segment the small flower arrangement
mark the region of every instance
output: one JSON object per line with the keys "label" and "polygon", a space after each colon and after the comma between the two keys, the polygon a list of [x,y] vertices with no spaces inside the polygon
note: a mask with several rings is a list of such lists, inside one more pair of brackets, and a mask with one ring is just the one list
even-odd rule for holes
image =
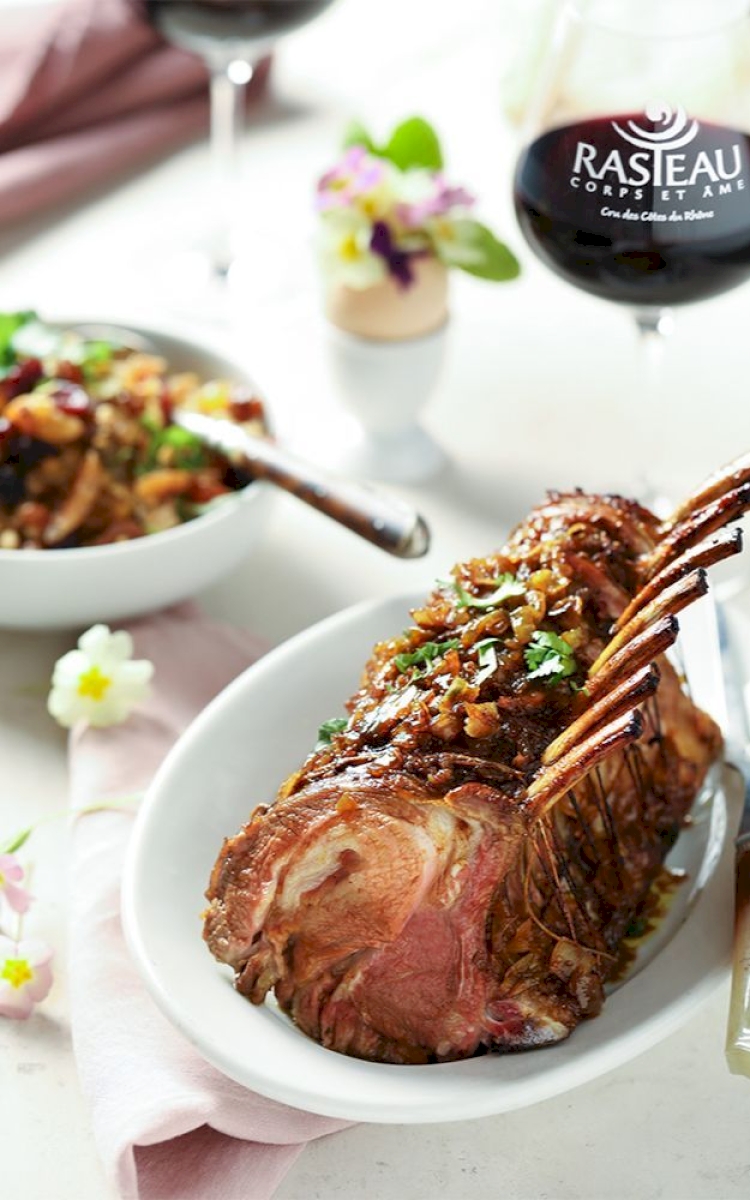
{"label": "small flower arrangement", "polygon": [[379,148],[361,124],[352,125],[345,136],[343,157],[317,181],[316,206],[320,219],[319,253],[322,272],[328,283],[363,291],[391,278],[400,290],[410,289],[416,278],[415,268],[420,259],[434,259],[447,268],[457,268],[483,279],[499,282],[516,278],[520,267],[512,252],[472,215],[475,198],[462,187],[449,184],[443,173],[443,156],[437,134],[423,118],[413,117],[396,126],[385,144]]}

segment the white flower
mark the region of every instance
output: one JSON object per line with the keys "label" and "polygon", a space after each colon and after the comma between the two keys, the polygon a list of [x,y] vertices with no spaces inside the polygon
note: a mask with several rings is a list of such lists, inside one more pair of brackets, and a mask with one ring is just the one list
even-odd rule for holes
{"label": "white flower", "polygon": [[370,246],[373,230],[371,221],[357,210],[344,208],[330,210],[321,217],[318,247],[322,271],[331,283],[345,285],[361,291],[380,282],[387,276],[387,266],[382,256],[372,253]]}
{"label": "white flower", "polygon": [[62,656],[55,665],[47,706],[50,713],[62,726],[69,728],[82,720],[99,727],[117,724],[125,720],[135,705],[149,695],[149,682],[153,674],[153,664],[147,660],[132,660],[133,644],[130,634],[124,631],[112,633],[107,625],[98,624],[86,631],[78,641],[78,648]]}
{"label": "white flower", "polygon": [[15,1019],[25,1019],[30,1016],[36,1004],[45,999],[54,981],[51,966],[52,951],[43,941],[34,939],[16,942],[0,934],[0,1016]]}

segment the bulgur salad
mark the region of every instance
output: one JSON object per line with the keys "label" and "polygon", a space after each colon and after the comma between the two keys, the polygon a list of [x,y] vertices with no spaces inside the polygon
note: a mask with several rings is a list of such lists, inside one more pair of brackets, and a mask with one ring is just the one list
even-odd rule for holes
{"label": "bulgur salad", "polygon": [[45,325],[34,312],[0,313],[0,549],[63,548],[103,545],[161,532],[199,516],[209,504],[251,483],[251,473],[171,422],[176,407],[234,420],[255,436],[268,433],[263,404],[246,385],[224,379],[202,380],[192,372],[173,372],[165,358]]}

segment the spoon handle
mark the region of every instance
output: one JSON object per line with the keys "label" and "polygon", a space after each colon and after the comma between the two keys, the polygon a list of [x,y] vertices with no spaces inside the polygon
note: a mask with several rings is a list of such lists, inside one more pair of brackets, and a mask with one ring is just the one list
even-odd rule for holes
{"label": "spoon handle", "polygon": [[417,558],[426,554],[430,543],[429,529],[423,518],[409,506],[370,487],[342,479],[280,448],[273,443],[250,435],[231,422],[177,409],[171,420],[214,448],[230,455],[240,454],[257,478],[271,482],[390,554],[403,558]]}

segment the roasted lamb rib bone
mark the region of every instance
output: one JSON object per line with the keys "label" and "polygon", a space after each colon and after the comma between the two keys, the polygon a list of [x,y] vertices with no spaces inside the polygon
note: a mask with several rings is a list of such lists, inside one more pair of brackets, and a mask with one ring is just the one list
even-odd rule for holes
{"label": "roasted lamb rib bone", "polygon": [[742,550],[742,530],[738,527],[720,529],[717,533],[693,547],[676,559],[669,562],[644,585],[615,621],[612,632],[615,633],[624,628],[635,615],[664,590],[696,568],[708,568]]}
{"label": "roasted lamb rib bone", "polygon": [[610,723],[596,729],[586,738],[575,745],[565,754],[550,765],[543,766],[528,788],[524,802],[524,811],[531,820],[538,821],[568,792],[586,775],[608,757],[638,739],[642,733],[643,723],[639,711],[631,709]]}
{"label": "roasted lamb rib bone", "polygon": [[656,691],[660,677],[659,667],[653,662],[635,671],[631,676],[610,689],[597,701],[586,708],[547,748],[542,758],[542,765],[546,767],[559,760],[596,729],[612,721],[624,713],[631,712],[636,705]]}
{"label": "roasted lamb rib bone", "polygon": [[624,679],[643,666],[655,660],[675,643],[679,630],[678,621],[674,615],[669,614],[659,618],[635,636],[608,659],[595,676],[587,678],[586,687],[591,704],[615,688]]}
{"label": "roasted lamb rib bone", "polygon": [[593,678],[617,652],[658,618],[665,615],[674,615],[700,597],[706,594],[708,587],[706,571],[700,568],[679,580],[659,594],[616,633],[589,669],[589,678]]}
{"label": "roasted lamb rib bone", "polygon": [[646,580],[659,573],[666,564],[677,558],[720,528],[739,519],[750,506],[750,483],[746,483],[722,495],[676,522],[668,522],[654,549],[642,556],[640,566]]}
{"label": "roasted lamb rib bone", "polygon": [[662,528],[665,532],[717,499],[750,482],[750,452],[749,451],[710,475],[699,488],[688,497],[670,516],[663,524]]}

